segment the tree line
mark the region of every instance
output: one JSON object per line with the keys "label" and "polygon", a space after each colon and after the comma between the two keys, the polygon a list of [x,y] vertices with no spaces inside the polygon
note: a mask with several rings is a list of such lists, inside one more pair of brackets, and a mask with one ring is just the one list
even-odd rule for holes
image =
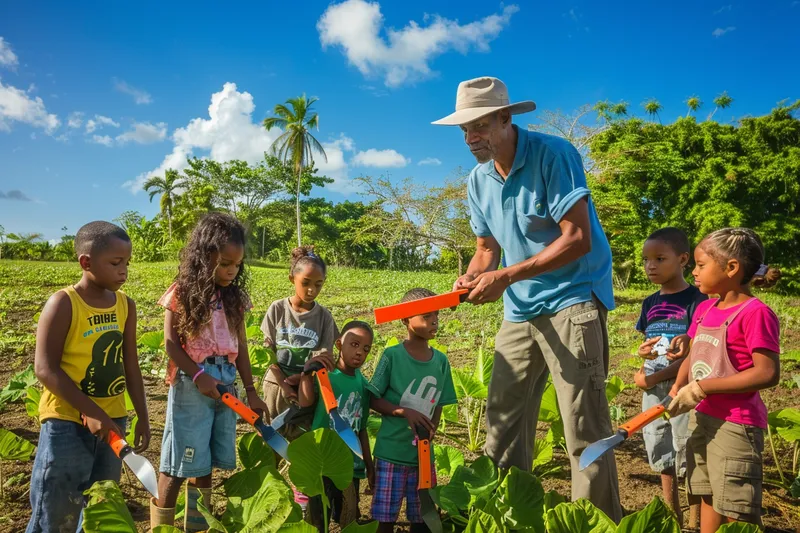
{"label": "tree line", "polygon": [[[695,242],[714,229],[731,225],[752,227],[764,240],[768,262],[784,270],[783,290],[800,292],[800,207],[800,121],[796,116],[800,101],[780,103],[765,116],[746,116],[728,124],[713,120],[718,109],[730,107],[734,100],[724,92],[713,100],[714,108],[703,121],[696,117],[704,102],[696,95],[686,100],[688,112],[668,125],[661,122],[662,105],[652,98],[642,104],[647,117],[634,116],[628,103],[597,102],[571,113],[543,112],[529,128],[567,138],[582,152],[593,199],[613,250],[615,283],[620,287],[645,282],[640,266],[640,247],[651,232],[666,225],[681,227]],[[466,172],[458,170],[440,186],[431,187],[412,180],[364,176],[355,179],[362,199],[336,203],[309,196],[314,188],[322,188],[334,181],[318,173],[313,156],[325,157],[323,146],[311,135],[320,118],[312,109],[315,99],[302,96],[278,105],[264,126],[284,131],[258,164],[190,158],[184,171],[169,170],[143,184],[152,201],[158,199],[161,212],[151,220],[135,212],[122,213],[118,221],[132,237],[137,261],[174,260],[195,221],[205,212],[222,209],[240,218],[250,234],[250,256],[268,262],[283,262],[296,243],[312,243],[331,264],[363,268],[408,270],[435,269],[461,272],[475,249],[466,200]],[[70,234],[54,245],[33,234],[5,234],[0,227],[0,258],[63,260],[73,257]]]}

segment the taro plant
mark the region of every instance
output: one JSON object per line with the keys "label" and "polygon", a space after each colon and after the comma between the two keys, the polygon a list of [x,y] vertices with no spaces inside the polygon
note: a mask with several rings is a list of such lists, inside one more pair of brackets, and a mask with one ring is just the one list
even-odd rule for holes
{"label": "taro plant", "polygon": [[[778,486],[790,492],[794,498],[800,498],[800,410],[793,408],[787,408],[771,412],[768,416],[768,438],[773,458],[777,468],[780,480],[770,480],[770,483]],[[775,435],[777,434],[792,447],[791,458],[791,470],[787,473],[785,472],[776,450]]]}
{"label": "taro plant", "polygon": [[36,448],[31,442],[7,430],[0,428],[0,498],[5,498],[4,488],[5,482],[3,478],[3,462],[8,461],[29,461],[35,452]]}
{"label": "taro plant", "polygon": [[167,368],[168,358],[165,348],[164,334],[163,330],[157,330],[148,332],[142,334],[137,341],[137,345],[139,349],[140,364],[142,371],[148,374],[160,377],[165,377]]}
{"label": "taro plant", "polygon": [[33,365],[28,365],[25,369],[12,376],[9,382],[0,392],[0,406],[7,404],[5,403],[15,402],[25,397],[27,389],[37,383],[37,380],[33,369]]}
{"label": "taro plant", "polygon": [[636,533],[640,532],[657,533],[680,533],[680,526],[673,512],[660,498],[656,497],[643,509],[624,517],[618,526],[602,511],[596,507],[588,500],[582,499],[569,503],[561,503],[546,512],[545,521],[546,532],[551,533]]}
{"label": "taro plant", "polygon": [[[452,376],[453,382],[459,402],[459,410],[463,414],[464,424],[467,431],[467,440],[460,439],[450,434],[445,435],[450,439],[474,453],[481,450],[485,442],[483,422],[488,394],[488,387],[493,367],[493,356],[487,356],[481,345],[478,350],[475,366],[472,370],[464,369],[452,369]],[[452,412],[448,411],[445,418],[452,417]]]}
{"label": "taro plant", "polygon": [[32,385],[26,389],[25,407],[27,415],[31,418],[38,424],[39,410],[39,404],[41,397],[41,393],[40,389]]}

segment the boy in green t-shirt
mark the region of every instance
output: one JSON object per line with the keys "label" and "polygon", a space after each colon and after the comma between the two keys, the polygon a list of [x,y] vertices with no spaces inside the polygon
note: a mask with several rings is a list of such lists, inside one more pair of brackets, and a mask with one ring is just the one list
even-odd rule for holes
{"label": "boy in green t-shirt", "polygon": [[[439,423],[442,407],[457,402],[449,363],[445,355],[429,346],[428,342],[435,337],[438,327],[438,311],[402,320],[408,331],[407,339],[402,343],[388,348],[384,351],[371,380],[372,409],[384,415],[374,449],[376,459],[374,492],[371,510],[372,518],[380,523],[378,531],[388,533],[393,531],[403,498],[406,498],[406,513],[412,532],[428,530],[422,519],[417,484],[418,474],[417,427],[425,427],[433,438]],[[436,295],[431,290],[416,288],[407,292],[400,302],[406,302]],[[435,485],[435,472],[431,473]]]}
{"label": "boy in green t-shirt", "polygon": [[[359,518],[359,494],[360,480],[367,478],[371,490],[374,477],[374,472],[366,426],[370,405],[370,385],[359,370],[364,363],[371,349],[374,335],[370,325],[361,321],[350,321],[343,328],[335,344],[340,353],[335,369],[329,373],[330,382],[337,400],[339,413],[350,425],[354,432],[358,434],[363,452],[363,460],[354,454],[354,481],[344,492],[337,489],[330,479],[324,478],[325,491],[331,506],[330,515],[342,528]],[[310,407],[317,403],[311,429],[328,428],[333,429],[331,420],[323,402],[317,401],[318,387],[310,372],[301,375],[298,393],[298,402],[301,407]],[[311,523],[321,531],[325,531],[321,497],[317,496],[309,500],[308,511]]]}

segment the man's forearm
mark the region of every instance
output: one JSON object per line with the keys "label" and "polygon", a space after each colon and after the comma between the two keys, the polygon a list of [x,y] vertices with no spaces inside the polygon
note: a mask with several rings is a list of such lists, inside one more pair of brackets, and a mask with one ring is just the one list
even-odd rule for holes
{"label": "man's forearm", "polygon": [[529,279],[548,272],[555,270],[581,258],[591,250],[590,236],[581,234],[575,235],[566,235],[562,235],[545,248],[541,252],[522,262],[506,267],[503,271],[509,285],[525,279]]}
{"label": "man's forearm", "polygon": [[478,248],[472,258],[466,271],[466,274],[476,276],[485,272],[496,270],[500,262],[500,255],[489,249],[484,249]]}

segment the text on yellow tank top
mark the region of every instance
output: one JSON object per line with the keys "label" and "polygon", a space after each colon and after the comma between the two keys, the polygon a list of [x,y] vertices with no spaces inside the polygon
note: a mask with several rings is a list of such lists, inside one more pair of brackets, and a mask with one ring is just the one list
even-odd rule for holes
{"label": "text on yellow tank top", "polygon": [[[125,379],[123,359],[123,334],[128,312],[128,297],[121,291],[116,291],[116,303],[113,307],[102,309],[89,306],[71,286],[63,289],[69,297],[72,310],[71,324],[65,342],[60,366],[80,390],[88,396],[112,418],[122,417],[127,415],[124,399]],[[50,418],[81,422],[81,416],[77,409],[56,396],[45,388],[39,404],[40,422]]]}

